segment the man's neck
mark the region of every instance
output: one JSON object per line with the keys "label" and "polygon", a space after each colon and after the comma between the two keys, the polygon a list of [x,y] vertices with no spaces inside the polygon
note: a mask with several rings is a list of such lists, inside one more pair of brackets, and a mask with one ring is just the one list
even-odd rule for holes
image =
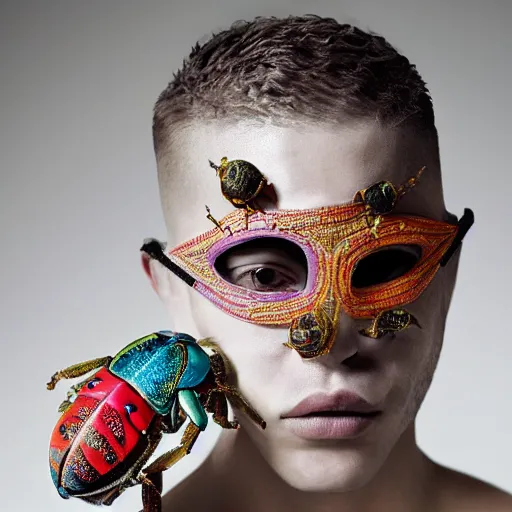
{"label": "man's neck", "polygon": [[420,451],[416,444],[414,425],[411,425],[400,438],[384,465],[372,481],[361,489],[346,492],[330,493],[317,493],[300,491],[291,487],[278,476],[267,463],[249,437],[243,430],[223,432],[217,444],[201,470],[208,474],[211,487],[218,491],[221,500],[226,502],[227,510],[233,510],[277,512],[292,510],[299,512],[327,512],[333,510],[340,512],[419,512],[436,510],[435,464]]}

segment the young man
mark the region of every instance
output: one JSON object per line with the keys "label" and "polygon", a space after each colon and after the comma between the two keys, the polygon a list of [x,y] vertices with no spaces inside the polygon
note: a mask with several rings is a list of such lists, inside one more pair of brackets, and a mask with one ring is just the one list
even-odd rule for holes
{"label": "young man", "polygon": [[[471,211],[460,220],[444,208],[437,134],[432,105],[426,86],[413,65],[381,37],[329,19],[309,16],[283,19],[263,18],[235,25],[196,47],[155,105],[154,137],[163,210],[168,229],[166,253],[181,270],[180,278],[145,254],[142,264],[171,316],[173,329],[201,338],[212,336],[232,363],[239,389],[266,422],[265,431],[236,409],[240,430],[226,430],[203,465],[164,499],[164,510],[285,511],[431,512],[512,510],[512,498],[496,488],[436,464],[420,451],[415,440],[415,417],[430,384],[442,345],[445,323],[456,279],[461,237],[471,224]],[[254,194],[237,203],[233,198],[238,187],[221,189],[220,178],[253,188]]]}

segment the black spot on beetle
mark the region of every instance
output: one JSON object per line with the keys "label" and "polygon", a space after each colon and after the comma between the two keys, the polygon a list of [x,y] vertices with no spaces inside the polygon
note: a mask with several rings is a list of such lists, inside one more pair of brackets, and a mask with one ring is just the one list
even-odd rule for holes
{"label": "black spot on beetle", "polygon": [[108,452],[104,454],[105,461],[109,464],[113,464],[117,461],[117,457],[115,453],[113,452]]}
{"label": "black spot on beetle", "polygon": [[89,381],[87,385],[88,389],[93,389],[103,380],[97,377],[95,378],[94,378],[90,381]]}
{"label": "black spot on beetle", "polygon": [[136,405],[129,403],[124,406],[124,407],[127,413],[130,414],[137,411],[137,409]]}

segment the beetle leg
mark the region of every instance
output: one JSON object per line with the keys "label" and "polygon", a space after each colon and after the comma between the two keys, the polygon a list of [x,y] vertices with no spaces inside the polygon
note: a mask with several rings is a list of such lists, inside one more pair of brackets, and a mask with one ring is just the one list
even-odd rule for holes
{"label": "beetle leg", "polygon": [[210,209],[206,204],[205,207],[207,211],[207,216],[206,216],[210,221],[222,231],[223,231],[223,229],[220,224],[212,215]]}
{"label": "beetle leg", "polygon": [[411,189],[415,187],[423,172],[426,168],[426,166],[422,166],[424,167],[420,168],[416,175],[410,178],[398,188],[397,193],[398,198],[402,197],[406,193]]}
{"label": "beetle leg", "polygon": [[186,414],[183,411],[179,404],[177,394],[172,403],[171,409],[169,413],[162,419],[161,429],[163,433],[176,433],[181,427],[187,418]]}
{"label": "beetle leg", "polygon": [[79,377],[97,368],[108,365],[113,358],[109,356],[99,358],[87,361],[73,365],[55,373],[47,384],[47,390],[53,390],[60,379],[69,379]]}
{"label": "beetle leg", "polygon": [[379,236],[377,231],[378,229],[378,227],[381,222],[381,217],[380,215],[373,218],[373,224],[371,228],[370,229],[370,233],[375,237],[373,238],[378,238]]}
{"label": "beetle leg", "polygon": [[142,483],[147,482],[148,476],[155,473],[160,473],[168,469],[190,452],[201,431],[192,421],[187,426],[181,440],[181,445],[165,453],[159,457],[147,467],[140,472],[139,480]]}
{"label": "beetle leg", "polygon": [[257,207],[255,207],[252,205],[248,203],[244,206],[246,206],[246,210],[248,215],[251,215],[259,211]]}
{"label": "beetle leg", "polygon": [[227,385],[219,388],[225,395],[228,400],[230,401],[233,406],[239,409],[246,414],[256,423],[263,429],[267,428],[266,427],[266,423],[261,417],[254,409],[246,400],[236,388]]}
{"label": "beetle leg", "polygon": [[182,389],[178,391],[178,398],[180,406],[193,423],[201,430],[205,429],[208,422],[208,418],[196,392],[191,389]]}
{"label": "beetle leg", "polygon": [[110,506],[120,495],[125,489],[122,486],[117,488],[113,488],[107,491],[100,493],[96,495],[88,496],[80,496],[81,499],[87,502],[98,506],[103,505]]}
{"label": "beetle leg", "polygon": [[220,349],[219,345],[215,342],[213,337],[208,337],[197,340],[197,344],[204,348],[207,348],[212,350],[219,351]]}
{"label": "beetle leg", "polygon": [[236,407],[246,413],[249,417],[263,428],[266,428],[266,423],[238,391],[235,386],[228,383],[228,378],[235,376],[233,369],[227,357],[222,351],[217,343],[210,337],[198,340],[198,344],[202,347],[212,350],[214,354],[210,355],[210,364],[215,378],[217,390],[225,394],[225,397]]}
{"label": "beetle leg", "polygon": [[214,374],[218,390],[224,393],[225,397],[231,402],[233,406],[241,410],[245,413],[256,423],[263,429],[266,427],[266,423],[235,387],[227,383],[226,360],[219,351],[210,356],[211,367]]}
{"label": "beetle leg", "polygon": [[60,405],[57,412],[61,413],[65,412],[72,404],[77,395],[80,390],[86,383],[89,379],[86,379],[70,387],[67,393],[66,398]]}
{"label": "beetle leg", "polygon": [[228,410],[226,397],[221,391],[212,390],[209,394],[205,406],[207,411],[213,413],[213,420],[224,429],[238,429],[239,425],[238,421],[230,421],[228,418]]}
{"label": "beetle leg", "polygon": [[235,373],[227,357],[221,350],[219,345],[215,342],[213,337],[209,337],[198,340],[198,343],[201,347],[209,349],[216,353],[221,354],[222,360],[223,370],[219,369],[225,377],[224,378],[226,381],[228,375],[234,378]]}
{"label": "beetle leg", "polygon": [[142,482],[142,492],[143,512],[161,512],[162,508],[161,498],[162,486],[162,472],[157,472],[150,475],[145,476]]}

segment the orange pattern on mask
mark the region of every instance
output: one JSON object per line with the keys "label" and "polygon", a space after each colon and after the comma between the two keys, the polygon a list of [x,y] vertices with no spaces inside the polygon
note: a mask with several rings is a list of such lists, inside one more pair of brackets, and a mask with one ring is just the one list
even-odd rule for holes
{"label": "orange pattern on mask", "polygon": [[[455,237],[458,226],[418,216],[391,214],[382,216],[378,228],[378,237],[373,236],[368,224],[366,207],[358,202],[344,205],[304,210],[275,210],[264,212],[257,211],[249,216],[242,210],[233,211],[218,222],[222,229],[215,228],[172,249],[168,254],[171,260],[195,278],[194,288],[228,314],[249,322],[268,325],[288,325],[295,319],[334,300],[353,318],[374,318],[379,312],[413,302],[425,290],[439,268],[439,261]],[[302,248],[308,260],[308,281],[304,290],[286,293],[254,291],[229,283],[218,274],[214,267],[214,259],[227,249],[254,238],[264,236],[287,238]],[[421,246],[422,256],[410,271],[391,281],[363,288],[353,288],[351,281],[352,274],[358,261],[372,253],[387,246],[411,244]]]}

